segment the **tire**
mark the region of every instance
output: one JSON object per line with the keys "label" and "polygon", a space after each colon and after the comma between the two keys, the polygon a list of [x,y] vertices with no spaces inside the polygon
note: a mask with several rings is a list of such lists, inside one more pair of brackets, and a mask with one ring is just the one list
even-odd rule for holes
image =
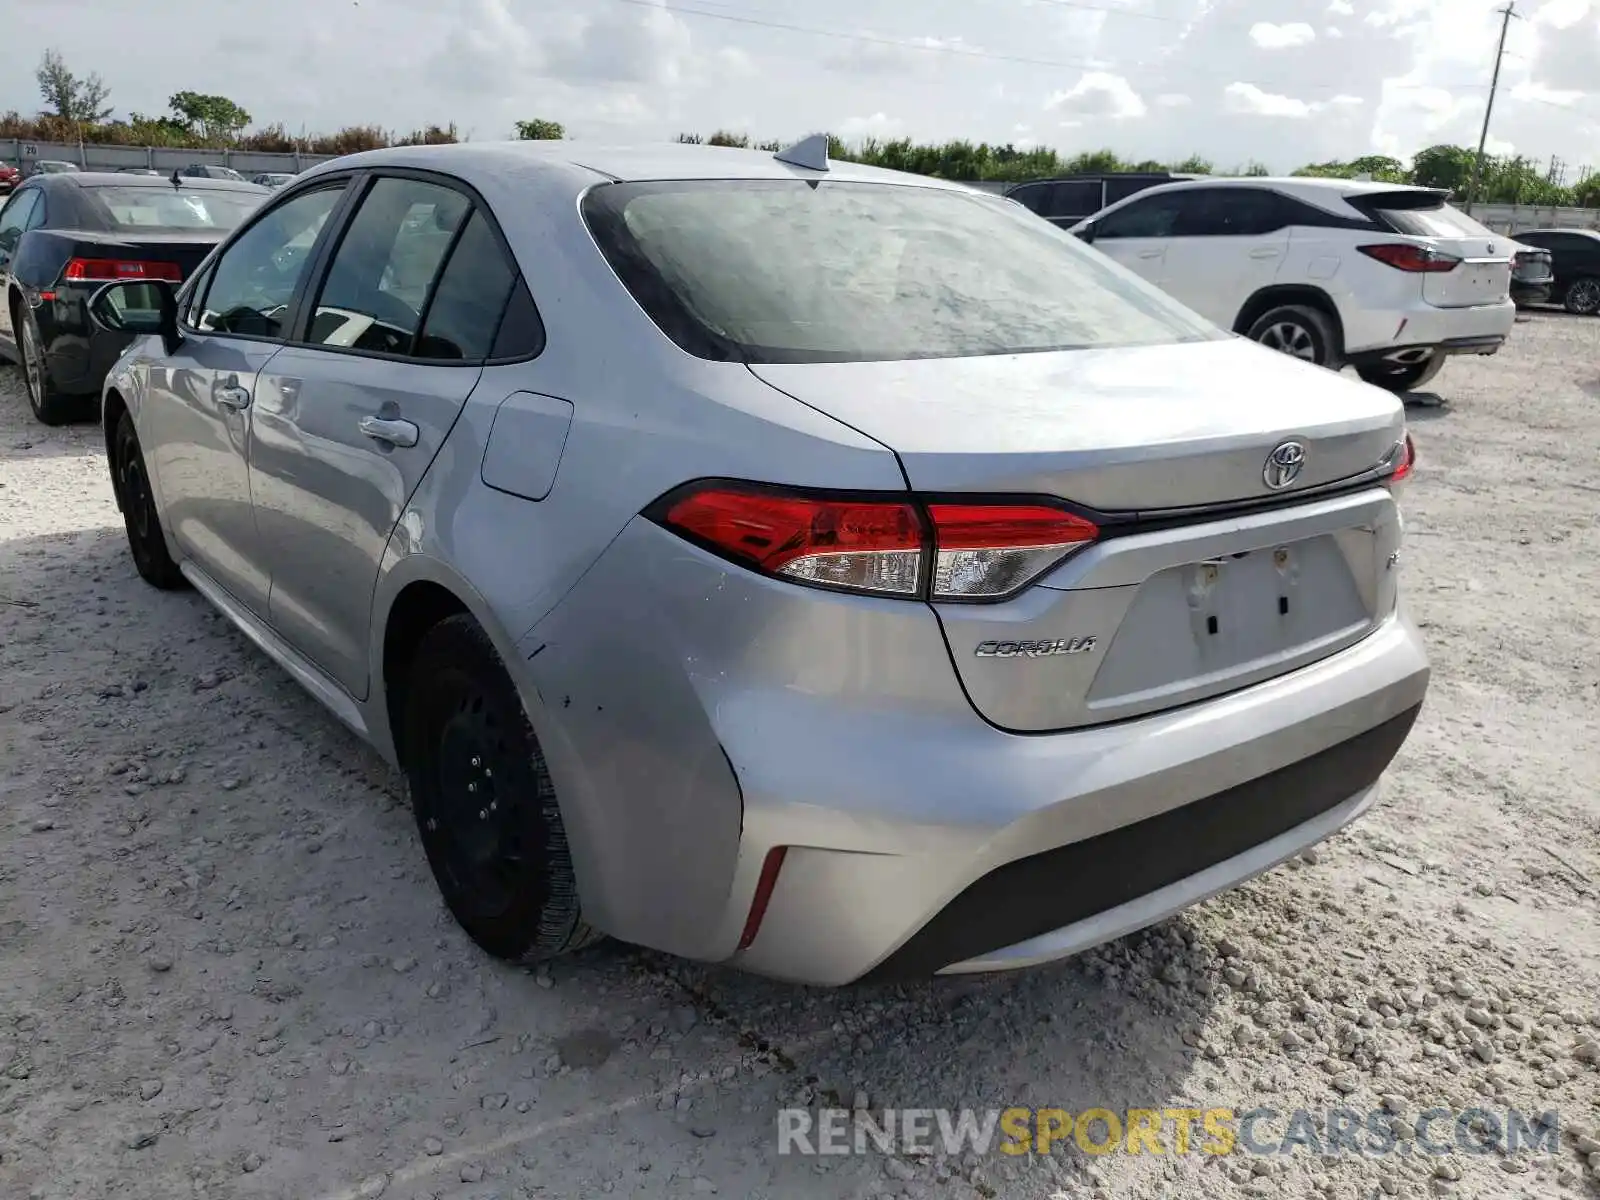
{"label": "tire", "polygon": [[422,636],[405,675],[401,746],[418,832],[436,882],[453,917],[480,948],[496,958],[527,965],[584,947],[602,936],[583,921],[576,879],[551,775],[517,692],[487,634],[467,615],[457,615],[440,622]]}
{"label": "tire", "polygon": [[20,363],[30,406],[36,418],[45,425],[58,426],[84,418],[86,405],[82,398],[63,396],[51,381],[36,323],[25,307],[19,306],[13,310],[13,327],[17,334]]}
{"label": "tire", "polygon": [[148,583],[161,590],[180,590],[187,587],[187,581],[170,555],[161,527],[141,449],[131,415],[124,410],[114,430],[110,466],[114,491],[123,514],[130,551],[139,574]]}
{"label": "tire", "polygon": [[1600,277],[1586,276],[1573,281],[1567,288],[1563,301],[1566,311],[1578,315],[1594,315],[1600,312]]}
{"label": "tire", "polygon": [[1399,394],[1416,390],[1432,380],[1443,367],[1446,355],[1436,353],[1420,363],[1397,367],[1381,366],[1362,366],[1357,368],[1357,373],[1364,381]]}
{"label": "tire", "polygon": [[1247,336],[1260,344],[1316,365],[1338,369],[1338,340],[1333,321],[1321,310],[1306,305],[1284,305],[1270,310],[1257,319],[1248,330]]}

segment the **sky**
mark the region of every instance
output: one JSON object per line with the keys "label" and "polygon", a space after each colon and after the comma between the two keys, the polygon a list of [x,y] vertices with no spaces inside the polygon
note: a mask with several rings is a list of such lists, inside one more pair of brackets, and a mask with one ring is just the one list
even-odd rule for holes
{"label": "sky", "polygon": [[[227,95],[262,122],[320,131],[360,123],[404,131],[450,120],[476,141],[507,138],[520,117],[560,121],[571,137],[645,142],[722,128],[788,141],[824,129],[854,141],[868,135],[1049,145],[1067,153],[1109,147],[1128,157],[1170,160],[1198,152],[1225,170],[1255,160],[1284,172],[1304,163],[1380,152],[1402,158],[1438,141],[1475,145],[1488,93],[1502,0],[692,0],[270,0],[9,0],[5,34],[0,40],[0,110],[37,111],[33,72],[44,49],[56,48],[76,73],[100,72],[120,115],[164,112],[168,95],[180,89]],[[1563,163],[1569,184],[1585,165],[1600,167],[1600,0],[1520,0],[1507,38],[1488,149]]]}

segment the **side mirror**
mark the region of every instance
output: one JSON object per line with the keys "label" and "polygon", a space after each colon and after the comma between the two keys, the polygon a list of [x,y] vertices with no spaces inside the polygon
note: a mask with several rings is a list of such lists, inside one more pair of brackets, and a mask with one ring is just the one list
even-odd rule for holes
{"label": "side mirror", "polygon": [[93,322],[102,330],[136,336],[159,335],[168,354],[175,352],[182,340],[177,328],[177,306],[175,292],[171,284],[163,280],[130,280],[110,283],[97,290],[89,300],[88,311]]}
{"label": "side mirror", "polygon": [[1082,240],[1087,243],[1091,243],[1095,240],[1096,226],[1095,222],[1091,221],[1082,226],[1082,228],[1075,231],[1076,235]]}

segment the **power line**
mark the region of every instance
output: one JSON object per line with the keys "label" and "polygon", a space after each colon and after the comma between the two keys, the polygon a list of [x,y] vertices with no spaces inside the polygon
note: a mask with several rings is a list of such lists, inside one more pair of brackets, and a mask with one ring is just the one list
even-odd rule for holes
{"label": "power line", "polygon": [[[670,4],[664,7],[655,0],[613,0],[618,3],[679,15],[863,44],[873,45],[919,53],[937,54],[974,60],[985,60],[1051,68],[1090,71],[1128,71],[1130,66],[1097,60],[1075,59],[1049,59],[982,50],[928,39],[919,41],[777,21],[749,15],[738,11],[718,12],[709,7]],[[1232,72],[1205,71],[1184,68],[1179,70],[1192,78],[1222,78],[1259,87],[1292,87],[1301,91],[1308,89],[1339,89],[1347,85],[1341,82],[1283,82],[1267,80],[1241,80]],[[1476,83],[1391,84],[1411,88],[1477,89],[1484,86]],[[1055,0],[1064,5],[1068,0]],[[701,0],[703,5],[713,0]]]}

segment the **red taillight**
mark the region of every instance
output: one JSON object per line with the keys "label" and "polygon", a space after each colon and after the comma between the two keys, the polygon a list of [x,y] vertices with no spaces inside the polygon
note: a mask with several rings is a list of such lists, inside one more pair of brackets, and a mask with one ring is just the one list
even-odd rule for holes
{"label": "red taillight", "polygon": [[666,504],[658,518],[665,526],[751,568],[801,583],[873,594],[955,601],[997,599],[1014,593],[1076,549],[1097,539],[1099,528],[1087,518],[1046,505],[932,502],[924,507],[910,499],[838,498],[801,495],[748,486],[717,484],[690,491]]}
{"label": "red taillight", "polygon": [[62,280],[76,282],[111,282],[147,279],[181,283],[183,279],[182,271],[178,264],[137,260],[75,258],[68,262],[62,273]]}
{"label": "red taillight", "polygon": [[1441,273],[1451,271],[1461,262],[1460,258],[1410,243],[1364,245],[1357,247],[1363,254],[1402,271],[1417,273]]}
{"label": "red taillight", "polygon": [[1408,431],[1396,451],[1397,464],[1386,481],[1389,485],[1399,484],[1407,479],[1414,469],[1416,458],[1414,442]]}

